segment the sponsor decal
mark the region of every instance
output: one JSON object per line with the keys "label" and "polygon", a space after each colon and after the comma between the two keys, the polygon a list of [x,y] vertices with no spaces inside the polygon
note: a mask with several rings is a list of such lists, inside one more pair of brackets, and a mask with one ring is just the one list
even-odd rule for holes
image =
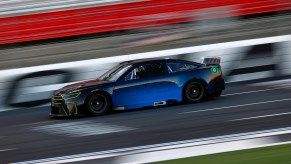
{"label": "sponsor decal", "polygon": [[219,72],[219,68],[215,66],[213,66],[212,68],[211,66],[211,71],[213,74],[217,74]]}

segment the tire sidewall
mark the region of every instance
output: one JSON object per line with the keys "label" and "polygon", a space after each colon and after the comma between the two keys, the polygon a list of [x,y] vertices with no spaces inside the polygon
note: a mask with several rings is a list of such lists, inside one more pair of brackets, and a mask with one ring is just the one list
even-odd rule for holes
{"label": "tire sidewall", "polygon": [[[106,114],[109,110],[111,105],[109,97],[105,94],[97,92],[98,93],[94,93],[90,95],[89,95],[85,103],[87,113],[92,116],[97,116]],[[101,109],[103,110],[98,111],[98,112],[91,108],[90,102],[91,102],[94,97],[96,97],[99,96],[103,98],[105,102],[105,104],[103,108]]]}
{"label": "tire sidewall", "polygon": [[[188,103],[197,103],[202,101],[205,100],[205,99],[207,95],[207,91],[205,87],[201,82],[195,81],[191,81],[189,82],[185,85],[185,86],[183,90],[183,100]],[[193,98],[190,97],[187,93],[187,91],[191,85],[195,85],[199,87],[201,93],[198,98],[193,99]]]}

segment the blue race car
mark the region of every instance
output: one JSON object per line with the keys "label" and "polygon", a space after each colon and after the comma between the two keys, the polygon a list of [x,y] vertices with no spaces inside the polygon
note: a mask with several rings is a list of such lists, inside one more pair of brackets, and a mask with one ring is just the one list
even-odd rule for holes
{"label": "blue race car", "polygon": [[209,96],[220,96],[225,87],[225,85],[220,65],[220,58],[205,58],[203,62],[199,63],[175,59],[147,59],[124,62],[110,70],[96,80],[85,81],[66,86],[54,92],[51,105],[51,116],[67,116],[83,114],[88,114],[96,116],[105,114],[111,110],[127,110],[152,106],[158,106],[167,105],[176,102],[198,103],[204,100]]}

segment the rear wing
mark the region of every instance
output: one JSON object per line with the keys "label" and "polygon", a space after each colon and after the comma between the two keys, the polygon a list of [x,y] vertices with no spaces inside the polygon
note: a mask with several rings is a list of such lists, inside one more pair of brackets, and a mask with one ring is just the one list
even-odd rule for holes
{"label": "rear wing", "polygon": [[221,59],[220,57],[202,57],[201,59],[201,63],[205,64],[206,66],[213,65],[220,65]]}

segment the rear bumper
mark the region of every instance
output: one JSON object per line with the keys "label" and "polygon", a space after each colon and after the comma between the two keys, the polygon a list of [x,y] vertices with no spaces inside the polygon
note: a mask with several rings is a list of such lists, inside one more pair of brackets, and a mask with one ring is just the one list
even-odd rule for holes
{"label": "rear bumper", "polygon": [[225,81],[221,76],[217,78],[216,78],[209,83],[208,90],[209,94],[211,94],[217,91],[221,91],[225,89]]}

